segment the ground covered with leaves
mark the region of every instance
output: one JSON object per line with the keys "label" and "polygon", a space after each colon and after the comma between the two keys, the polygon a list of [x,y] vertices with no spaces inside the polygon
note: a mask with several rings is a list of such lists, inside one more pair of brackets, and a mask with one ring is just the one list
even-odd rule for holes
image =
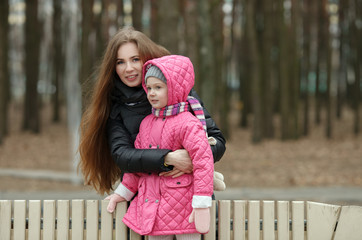
{"label": "ground covered with leaves", "polygon": [[[233,114],[232,123],[233,128],[232,135],[227,142],[227,150],[222,160],[215,165],[216,169],[224,174],[227,187],[290,187],[313,186],[362,186],[362,132],[358,137],[352,133],[353,125],[353,116],[351,112],[345,111],[342,120],[333,120],[333,139],[327,139],[324,134],[325,126],[312,126],[309,137],[302,137],[298,140],[282,141],[278,138],[270,140],[265,140],[258,144],[252,144],[251,139],[251,130],[236,128],[237,115]],[[11,113],[11,129],[9,135],[0,147],[0,169],[50,170],[62,172],[73,172],[72,156],[70,142],[70,135],[67,129],[65,116],[60,123],[51,123],[49,112],[43,110],[42,131],[40,135],[21,131],[21,109],[12,106]],[[9,176],[0,176],[0,191],[71,190],[78,190],[91,189],[80,184],[76,185],[66,182],[26,179]]]}

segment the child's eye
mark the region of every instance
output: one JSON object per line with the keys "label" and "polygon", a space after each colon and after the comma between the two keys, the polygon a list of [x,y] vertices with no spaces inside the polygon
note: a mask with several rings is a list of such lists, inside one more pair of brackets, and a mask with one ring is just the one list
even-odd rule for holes
{"label": "child's eye", "polygon": [[133,58],[133,61],[136,62],[140,61],[140,58]]}
{"label": "child's eye", "polygon": [[117,65],[122,64],[125,62],[121,60],[118,60],[116,63]]}

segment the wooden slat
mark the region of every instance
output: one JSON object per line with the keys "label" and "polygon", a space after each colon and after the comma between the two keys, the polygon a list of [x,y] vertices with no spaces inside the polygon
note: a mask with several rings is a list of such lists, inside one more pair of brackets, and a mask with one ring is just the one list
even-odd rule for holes
{"label": "wooden slat", "polygon": [[215,240],[216,238],[216,202],[214,199],[212,202],[212,205],[210,209],[210,229],[208,233],[204,235],[204,240]]}
{"label": "wooden slat", "polygon": [[142,236],[136,233],[132,230],[130,230],[130,240],[141,240],[142,238]]}
{"label": "wooden slat", "polygon": [[83,239],[84,233],[84,200],[72,200],[72,228],[71,232],[72,240],[75,239]]}
{"label": "wooden slat", "polygon": [[343,206],[341,210],[341,212],[335,234],[334,240],[346,240],[344,239],[353,240],[358,240],[362,239],[362,207],[358,206]]}
{"label": "wooden slat", "polygon": [[245,228],[246,210],[247,203],[246,201],[238,200],[234,200],[233,223],[233,230],[234,240],[245,240]]}
{"label": "wooden slat", "polygon": [[51,240],[55,239],[55,200],[44,200],[43,205],[43,239]]}
{"label": "wooden slat", "polygon": [[307,236],[308,240],[328,240],[332,239],[334,232],[335,227],[340,210],[340,206],[334,205],[326,204],[311,202],[307,202]]}
{"label": "wooden slat", "polygon": [[277,224],[278,240],[289,240],[289,202],[287,201],[278,201],[277,204]]}
{"label": "wooden slat", "polygon": [[98,232],[99,224],[98,226],[99,220],[99,211],[98,200],[87,200],[86,213],[86,239],[89,240],[98,240]]}
{"label": "wooden slat", "polygon": [[24,200],[15,200],[14,203],[14,232],[13,230],[14,235],[14,239],[19,240],[25,240],[25,236],[26,216],[26,201]]}
{"label": "wooden slat", "polygon": [[0,240],[10,240],[11,232],[11,201],[9,200],[0,200]]}
{"label": "wooden slat", "polygon": [[292,204],[292,240],[304,240],[304,202],[302,201],[293,201]]}
{"label": "wooden slat", "polygon": [[260,201],[249,201],[248,212],[248,239],[251,240],[259,240],[260,238]]}
{"label": "wooden slat", "polygon": [[218,239],[221,240],[229,240],[230,238],[230,200],[220,200],[219,203],[218,222]]}
{"label": "wooden slat", "polygon": [[101,239],[104,240],[108,240],[106,239],[112,240],[113,238],[112,234],[113,232],[113,214],[112,214],[107,211],[107,207],[109,202],[109,200],[102,200],[101,203]]}
{"label": "wooden slat", "polygon": [[116,240],[120,240],[127,239],[127,234],[128,232],[127,227],[122,221],[123,218],[127,210],[127,202],[120,202],[119,204],[118,202],[115,212],[115,238]]}
{"label": "wooden slat", "polygon": [[68,240],[69,238],[69,205],[69,200],[58,200],[57,203],[57,239]]}
{"label": "wooden slat", "polygon": [[30,200],[29,203],[29,217],[28,236],[29,236],[28,239],[36,240],[40,240],[41,220],[41,201],[39,200]]}
{"label": "wooden slat", "polygon": [[274,240],[275,238],[275,206],[274,201],[263,201],[263,229],[262,233],[263,235],[263,240]]}

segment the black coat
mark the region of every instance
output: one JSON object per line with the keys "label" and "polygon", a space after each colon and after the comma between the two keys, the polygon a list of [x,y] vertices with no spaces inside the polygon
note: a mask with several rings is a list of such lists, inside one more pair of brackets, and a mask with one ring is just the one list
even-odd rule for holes
{"label": "black coat", "polygon": [[[151,106],[147,100],[145,92],[141,89],[144,94],[138,94],[137,101],[136,103],[125,104],[124,95],[120,97],[119,94],[112,96],[113,102],[110,116],[107,122],[107,131],[108,141],[112,157],[122,172],[161,172],[171,170],[171,168],[164,165],[164,156],[172,150],[164,149],[134,149],[134,142],[138,133],[140,124],[144,117],[151,114]],[[204,108],[205,117],[206,119],[208,136],[216,139],[218,143],[214,146],[211,146],[214,158],[214,162],[219,161],[225,152],[225,140],[220,130],[215,123],[206,109]],[[189,94],[197,98],[202,103],[199,97],[193,89]],[[122,87],[123,92],[128,90]]]}

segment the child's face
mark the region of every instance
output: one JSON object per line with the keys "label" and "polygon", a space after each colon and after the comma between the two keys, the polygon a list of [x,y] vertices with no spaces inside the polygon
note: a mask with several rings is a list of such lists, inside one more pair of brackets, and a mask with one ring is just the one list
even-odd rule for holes
{"label": "child's face", "polygon": [[155,77],[148,77],[147,80],[146,84],[147,92],[147,97],[152,107],[158,109],[162,108],[166,106],[168,101],[168,89],[166,83],[165,83],[161,80]]}
{"label": "child's face", "polygon": [[139,56],[139,51],[136,44],[132,42],[128,42],[120,46],[117,52],[116,71],[119,77],[124,84],[130,87],[135,87],[141,85],[142,81],[142,70],[143,64]]}

